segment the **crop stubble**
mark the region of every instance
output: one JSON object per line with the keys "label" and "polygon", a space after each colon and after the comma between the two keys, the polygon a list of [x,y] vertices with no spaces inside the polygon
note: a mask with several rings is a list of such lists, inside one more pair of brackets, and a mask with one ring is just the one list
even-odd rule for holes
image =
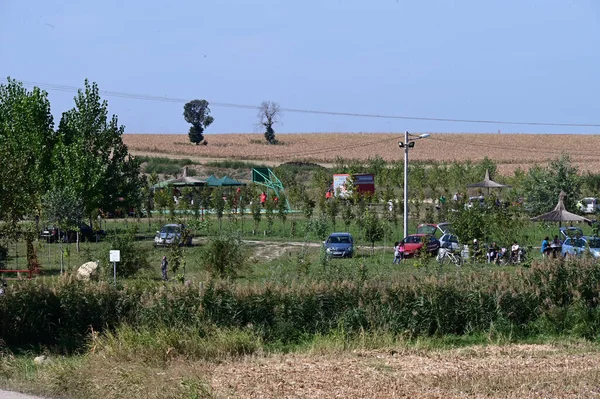
{"label": "crop stubble", "polygon": [[[150,153],[167,156],[171,155],[188,156],[194,158],[214,158],[284,162],[298,160],[328,163],[333,163],[338,156],[347,159],[365,160],[378,156],[387,161],[395,161],[402,160],[402,150],[398,148],[398,141],[403,140],[403,133],[308,133],[304,134],[278,134],[281,145],[267,145],[260,134],[209,134],[205,136],[209,144],[196,146],[190,143],[186,135],[134,134],[124,134],[124,141],[133,153]],[[574,165],[578,166],[581,171],[600,171],[600,135],[503,134],[446,134],[431,134],[430,138],[418,141],[410,153],[411,160],[420,161],[479,161],[487,157],[497,162],[502,173],[510,173],[518,168],[527,169],[535,164],[545,164],[550,159],[556,159],[564,153],[569,154]]]}

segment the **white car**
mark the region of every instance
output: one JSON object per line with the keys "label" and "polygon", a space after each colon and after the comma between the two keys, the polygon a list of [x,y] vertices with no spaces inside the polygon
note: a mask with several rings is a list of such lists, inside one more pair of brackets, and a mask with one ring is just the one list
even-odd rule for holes
{"label": "white car", "polygon": [[592,214],[598,212],[600,212],[600,204],[598,200],[598,198],[592,197],[587,197],[582,199],[577,203],[577,207],[579,211],[585,214]]}
{"label": "white car", "polygon": [[157,231],[154,241],[154,246],[179,245],[185,245],[190,246],[192,242],[192,238],[190,234],[186,236],[183,234],[185,231],[185,226],[182,224],[167,224],[162,227],[160,231]]}
{"label": "white car", "polygon": [[454,234],[446,233],[439,239],[440,243],[440,247],[443,248],[450,249],[454,251],[458,250],[460,246],[459,245],[458,237]]}

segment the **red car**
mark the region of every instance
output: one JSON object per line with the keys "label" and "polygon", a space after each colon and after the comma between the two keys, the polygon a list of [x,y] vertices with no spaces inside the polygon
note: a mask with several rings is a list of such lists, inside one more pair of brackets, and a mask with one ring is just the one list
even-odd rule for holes
{"label": "red car", "polygon": [[403,254],[404,258],[412,257],[418,254],[425,243],[427,253],[436,256],[440,247],[440,243],[438,239],[434,236],[429,234],[415,234],[406,236],[401,242],[400,245],[400,249]]}

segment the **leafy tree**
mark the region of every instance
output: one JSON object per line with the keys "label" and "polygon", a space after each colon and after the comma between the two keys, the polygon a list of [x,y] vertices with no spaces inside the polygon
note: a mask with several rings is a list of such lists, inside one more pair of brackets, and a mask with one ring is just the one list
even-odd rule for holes
{"label": "leafy tree", "polygon": [[251,206],[251,211],[254,222],[254,230],[255,234],[258,229],[261,219],[261,213],[262,209],[261,205],[259,201],[255,199],[255,200],[252,201]]}
{"label": "leafy tree", "polygon": [[239,236],[229,234],[217,236],[210,239],[204,250],[204,255],[201,259],[204,267],[213,277],[217,277],[226,278],[224,277],[235,278],[245,267],[245,258],[243,252],[243,243]]}
{"label": "leafy tree", "polygon": [[221,231],[222,223],[222,219],[224,214],[226,202],[223,199],[223,191],[219,188],[214,188],[211,194],[211,199],[212,207],[214,210],[216,215],[219,222],[219,231]]}
{"label": "leafy tree", "polygon": [[16,237],[19,229],[19,221],[28,216],[36,215],[43,195],[49,187],[49,177],[52,166],[50,161],[56,138],[49,100],[46,92],[36,88],[31,91],[26,90],[21,83],[9,78],[7,84],[0,85],[0,158],[2,162],[0,169],[0,220],[4,220],[2,238]]}
{"label": "leafy tree", "polygon": [[576,203],[580,195],[581,180],[576,167],[572,165],[568,155],[563,155],[558,159],[552,160],[547,168],[543,168],[537,165],[529,170],[522,186],[523,188],[522,196],[526,197],[525,209],[531,215],[536,215],[551,211],[556,204],[561,190],[566,193],[565,205],[568,210],[574,211]]}
{"label": "leafy tree", "polygon": [[127,146],[123,142],[124,127],[119,125],[117,116],[108,117],[108,103],[100,98],[98,86],[85,80],[85,89],[78,91],[73,109],[63,113],[58,130],[58,142],[53,151],[53,171],[51,176],[52,186],[61,188],[70,187],[79,193],[84,205],[84,214],[89,218],[90,224],[93,216],[100,210],[114,212],[117,208],[138,208],[142,202],[142,189],[145,185],[145,179],[140,173],[140,162],[129,155]]}
{"label": "leafy tree", "polygon": [[350,202],[348,201],[344,201],[342,207],[341,216],[347,232],[348,230],[349,232],[350,225],[354,219],[354,214],[352,210],[352,206]]}
{"label": "leafy tree", "polygon": [[287,200],[285,194],[282,192],[279,197],[276,205],[278,218],[281,220],[283,227],[283,231],[285,231],[285,221],[286,223],[288,209],[287,208]]}
{"label": "leafy tree", "polygon": [[304,193],[301,198],[302,202],[302,211],[306,219],[309,220],[311,219],[316,205],[315,201],[310,198],[306,193]]}
{"label": "leafy tree", "polygon": [[[117,265],[117,275],[120,277],[131,277],[141,270],[150,268],[150,264],[148,260],[148,250],[143,246],[138,245],[136,241],[136,227],[130,227],[125,234],[117,234],[112,237],[110,249],[120,250],[120,261]],[[105,272],[109,275],[112,275],[112,267],[107,267]]]}
{"label": "leafy tree", "polygon": [[184,110],[183,115],[186,122],[191,124],[188,135],[191,142],[197,145],[202,142],[206,144],[204,140],[204,130],[214,122],[214,118],[210,114],[209,104],[208,101],[196,99],[189,102],[184,105]]}
{"label": "leafy tree", "polygon": [[375,242],[381,240],[385,237],[386,231],[385,223],[380,219],[376,212],[371,210],[367,210],[364,219],[364,236],[367,241],[371,243],[373,253]]}
{"label": "leafy tree", "polygon": [[65,230],[76,228],[81,222],[83,218],[83,203],[77,192],[72,187],[55,187],[45,194],[42,201],[44,213],[47,220],[61,229]]}
{"label": "leafy tree", "polygon": [[336,227],[336,220],[338,215],[340,211],[339,201],[338,197],[334,196],[333,196],[326,201],[326,211],[327,215],[330,220],[331,221],[333,230],[335,231]]}
{"label": "leafy tree", "polygon": [[266,129],[264,134],[266,141],[270,144],[276,144],[275,133],[273,125],[280,122],[279,120],[281,117],[281,112],[279,104],[269,101],[263,101],[259,107],[258,117],[260,126],[261,125]]}

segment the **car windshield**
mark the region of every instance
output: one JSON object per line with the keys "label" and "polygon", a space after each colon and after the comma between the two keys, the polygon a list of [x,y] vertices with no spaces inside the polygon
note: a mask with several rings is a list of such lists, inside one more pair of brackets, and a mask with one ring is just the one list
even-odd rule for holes
{"label": "car windshield", "polygon": [[600,238],[591,238],[593,239],[589,239],[588,242],[589,247],[592,248],[596,249],[600,248]]}
{"label": "car windshield", "polygon": [[420,236],[408,236],[404,239],[404,243],[413,243],[411,244],[418,243],[422,243],[422,237]]}
{"label": "car windshield", "polygon": [[178,226],[170,225],[166,225],[168,226],[163,226],[163,228],[161,230],[162,233],[174,233],[179,232],[179,228]]}
{"label": "car windshield", "polygon": [[331,236],[328,241],[330,242],[328,243],[351,243],[351,240],[349,236]]}
{"label": "car windshield", "polygon": [[422,226],[418,226],[417,231],[418,234],[431,234],[435,233],[436,229],[436,226],[428,225],[420,225]]}
{"label": "car windshield", "polygon": [[[571,239],[569,245],[576,247],[580,247],[581,248],[585,246],[585,241],[582,239]],[[569,241],[568,239],[567,241]]]}

